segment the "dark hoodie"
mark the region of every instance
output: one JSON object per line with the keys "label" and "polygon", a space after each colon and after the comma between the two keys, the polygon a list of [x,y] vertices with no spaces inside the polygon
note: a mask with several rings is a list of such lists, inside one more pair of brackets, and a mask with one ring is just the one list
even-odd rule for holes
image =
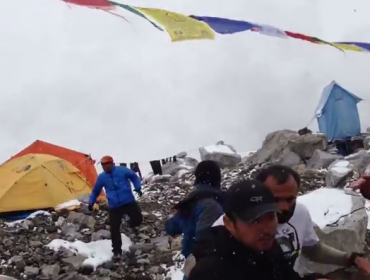
{"label": "dark hoodie", "polygon": [[212,249],[206,255],[199,259],[189,275],[188,280],[278,280],[312,280],[320,278],[326,278],[322,275],[318,274],[302,277],[296,272],[285,258],[281,249],[277,242],[270,250],[262,252],[255,251],[247,247],[232,237],[228,231],[223,227],[216,227],[211,230],[214,236]]}
{"label": "dark hoodie", "polygon": [[209,231],[213,224],[223,213],[222,205],[223,205],[225,199],[224,194],[220,189],[207,185],[200,184],[196,186],[194,190],[183,200],[173,207],[178,212],[166,222],[166,233],[172,236],[183,234],[182,249],[182,254],[187,258],[192,252],[194,242],[206,239],[208,238]]}

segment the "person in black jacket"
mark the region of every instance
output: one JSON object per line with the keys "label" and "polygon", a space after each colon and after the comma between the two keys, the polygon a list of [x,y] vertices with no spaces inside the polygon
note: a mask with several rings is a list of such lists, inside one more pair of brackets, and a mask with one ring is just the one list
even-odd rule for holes
{"label": "person in black jacket", "polygon": [[286,259],[280,247],[275,239],[275,235],[277,227],[277,218],[278,206],[275,202],[272,193],[265,184],[254,180],[245,180],[231,186],[227,192],[228,196],[224,209],[225,210],[224,221],[225,227],[215,227],[212,229],[213,237],[211,241],[213,244],[209,246],[208,253],[198,260],[195,266],[191,271],[188,280],[300,280],[322,280],[326,278],[322,275],[318,274],[302,277],[294,271],[292,267]]}

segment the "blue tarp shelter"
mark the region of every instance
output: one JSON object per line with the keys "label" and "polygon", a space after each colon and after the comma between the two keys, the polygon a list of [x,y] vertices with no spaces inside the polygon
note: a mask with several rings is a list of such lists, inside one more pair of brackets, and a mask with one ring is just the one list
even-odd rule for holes
{"label": "blue tarp shelter", "polygon": [[359,135],[361,131],[359,115],[357,105],[362,99],[351,93],[342,87],[334,81],[324,88],[321,98],[315,112],[315,116],[318,120],[319,130],[327,136],[329,140],[338,140]]}

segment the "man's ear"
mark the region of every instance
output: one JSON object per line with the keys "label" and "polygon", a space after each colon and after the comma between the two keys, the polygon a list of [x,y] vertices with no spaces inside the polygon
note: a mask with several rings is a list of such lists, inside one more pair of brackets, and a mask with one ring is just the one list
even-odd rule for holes
{"label": "man's ear", "polygon": [[234,224],[232,220],[226,215],[224,215],[223,218],[225,228],[231,233],[233,233],[235,231],[234,226]]}

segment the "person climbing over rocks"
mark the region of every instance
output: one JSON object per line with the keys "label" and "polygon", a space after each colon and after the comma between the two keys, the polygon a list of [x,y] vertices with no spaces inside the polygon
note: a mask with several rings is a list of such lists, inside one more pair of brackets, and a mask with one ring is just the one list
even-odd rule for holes
{"label": "person climbing over rocks", "polygon": [[167,220],[166,225],[166,233],[172,236],[183,234],[182,247],[181,253],[186,259],[183,271],[184,271],[184,280],[195,263],[195,259],[192,253],[194,243],[199,241],[208,239],[209,230],[215,221],[223,214],[223,210],[222,206],[225,200],[224,194],[221,190],[221,170],[215,161],[206,160],[199,163],[194,171],[195,175],[194,190],[183,200],[174,206],[175,215]]}
{"label": "person climbing over rocks", "polygon": [[92,191],[89,202],[89,210],[92,211],[97,198],[104,187],[109,207],[109,217],[110,229],[114,259],[115,261],[119,260],[122,254],[122,242],[120,230],[123,216],[126,215],[129,217],[128,225],[132,228],[140,226],[143,220],[142,212],[133,195],[130,182],[132,182],[134,186],[134,191],[140,196],[142,196],[141,185],[140,179],[135,172],[123,166],[115,166],[112,156],[104,156],[101,160],[101,165],[104,170],[98,177]]}

